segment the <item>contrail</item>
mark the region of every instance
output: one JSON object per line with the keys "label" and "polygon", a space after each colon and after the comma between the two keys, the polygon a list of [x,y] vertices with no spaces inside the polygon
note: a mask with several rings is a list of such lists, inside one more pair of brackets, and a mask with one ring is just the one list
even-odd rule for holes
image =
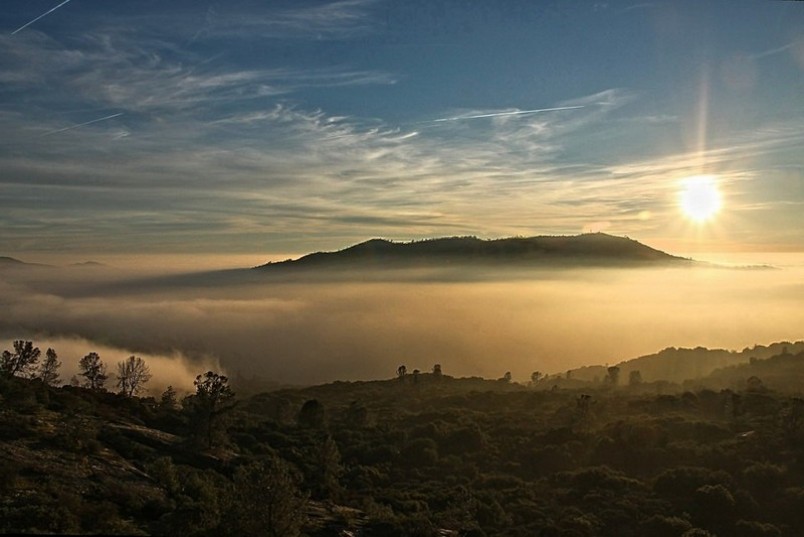
{"label": "contrail", "polygon": [[92,124],[104,121],[124,115],[122,113],[117,113],[115,114],[96,119],[90,121],[75,125],[47,132],[41,135],[43,137],[75,129]]}
{"label": "contrail", "polygon": [[30,21],[12,32],[11,35],[14,35],[27,27],[61,7],[72,0],[64,0],[59,4],[46,12]]}
{"label": "contrail", "polygon": [[584,106],[568,106],[566,107],[560,107],[509,112],[490,113],[471,116],[459,116],[432,120],[432,122],[440,122],[455,121],[469,119],[473,119],[495,117],[517,115],[530,114],[544,112],[566,110],[584,108]]}

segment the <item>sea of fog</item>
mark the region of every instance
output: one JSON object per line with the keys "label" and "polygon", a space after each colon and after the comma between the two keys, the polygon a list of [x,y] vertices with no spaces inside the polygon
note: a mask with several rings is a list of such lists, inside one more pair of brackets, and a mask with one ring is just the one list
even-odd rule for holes
{"label": "sea of fog", "polygon": [[772,269],[721,268],[595,269],[461,272],[341,276],[337,278],[279,279],[249,271],[159,275],[111,267],[29,268],[0,270],[0,347],[10,350],[13,339],[32,339],[40,348],[55,347],[63,363],[62,380],[67,381],[75,372],[78,359],[93,350],[110,366],[132,354],[145,357],[153,371],[152,392],[171,385],[190,390],[194,376],[211,368],[242,376],[294,384],[393,377],[398,366],[427,371],[438,362],[446,375],[497,378],[510,370],[515,381],[527,381],[532,371],[555,373],[583,365],[614,363],[674,346],[736,349],[778,341],[804,339],[804,255],[757,254],[716,258],[697,254],[697,258],[733,265],[775,265]]}

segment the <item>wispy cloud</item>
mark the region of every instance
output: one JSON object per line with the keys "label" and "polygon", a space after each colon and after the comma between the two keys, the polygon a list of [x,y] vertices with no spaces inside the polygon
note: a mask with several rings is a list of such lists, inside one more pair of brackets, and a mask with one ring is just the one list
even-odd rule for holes
{"label": "wispy cloud", "polygon": [[204,27],[196,32],[195,39],[216,38],[252,39],[256,37],[264,39],[301,39],[334,40],[356,37],[371,33],[374,29],[374,23],[370,15],[371,8],[377,4],[377,0],[341,0],[313,6],[280,9],[268,4],[261,8],[256,6],[248,12],[209,10],[206,15]]}

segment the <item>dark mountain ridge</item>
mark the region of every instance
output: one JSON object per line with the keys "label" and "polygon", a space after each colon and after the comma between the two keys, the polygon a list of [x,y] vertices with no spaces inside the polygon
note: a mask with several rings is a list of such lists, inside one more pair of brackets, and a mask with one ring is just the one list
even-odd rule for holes
{"label": "dark mountain ridge", "polygon": [[255,268],[262,270],[271,270],[292,268],[336,268],[340,267],[359,268],[383,268],[429,266],[472,265],[518,266],[551,265],[606,266],[664,264],[682,265],[693,263],[688,259],[674,256],[625,237],[618,237],[600,233],[591,233],[572,236],[542,236],[485,240],[474,237],[451,237],[399,243],[381,239],[372,239],[338,251],[311,253],[295,260],[269,263]]}

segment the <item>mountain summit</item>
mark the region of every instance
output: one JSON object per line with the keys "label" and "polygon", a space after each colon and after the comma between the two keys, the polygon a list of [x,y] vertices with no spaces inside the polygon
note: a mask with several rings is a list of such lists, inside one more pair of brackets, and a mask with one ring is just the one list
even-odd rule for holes
{"label": "mountain summit", "polygon": [[431,267],[465,265],[486,265],[519,267],[548,265],[573,266],[603,266],[667,264],[691,263],[689,259],[674,256],[647,246],[629,238],[612,236],[602,233],[591,233],[572,236],[540,236],[524,238],[509,238],[485,240],[474,237],[449,237],[402,243],[379,239],[372,239],[338,251],[312,253],[295,260],[290,260],[262,265],[257,269],[298,268],[382,268]]}

